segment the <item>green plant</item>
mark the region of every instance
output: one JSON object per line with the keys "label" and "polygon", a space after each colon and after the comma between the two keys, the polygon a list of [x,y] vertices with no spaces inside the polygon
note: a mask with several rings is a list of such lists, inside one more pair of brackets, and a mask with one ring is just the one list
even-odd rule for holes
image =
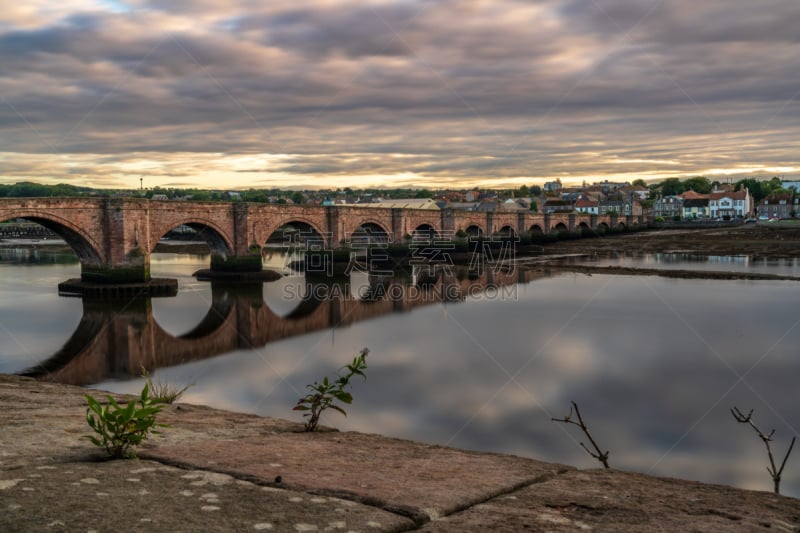
{"label": "green plant", "polygon": [[154,383],[151,374],[143,367],[141,367],[141,376],[147,380],[147,385],[150,392],[150,399],[155,403],[172,404],[178,400],[188,388],[195,384],[191,383],[179,389],[166,382],[162,383],[160,379]]}
{"label": "green plant", "polygon": [[336,410],[346,416],[345,410],[334,403],[338,401],[348,405],[352,403],[353,398],[351,394],[345,390],[353,376],[359,375],[366,380],[364,371],[367,367],[365,359],[370,351],[365,347],[356,358],[349,364],[341,369],[348,369],[345,375],[339,375],[337,379],[331,381],[326,375],[321,383],[315,382],[306,386],[312,392],[299,399],[293,410],[306,412],[302,415],[307,418],[304,431],[311,432],[316,431],[321,414],[328,409]]}
{"label": "green plant", "polygon": [[152,433],[157,435],[156,427],[166,427],[166,424],[156,423],[156,416],[164,407],[149,396],[149,385],[145,384],[138,401],[140,405],[137,409],[137,401],[132,400],[124,407],[120,406],[111,395],[107,396],[108,402],[104,407],[93,397],[89,393],[85,395],[88,404],[87,413],[87,422],[98,436],[85,436],[97,446],[104,449],[113,459],[128,458],[136,457],[130,448],[139,444]]}

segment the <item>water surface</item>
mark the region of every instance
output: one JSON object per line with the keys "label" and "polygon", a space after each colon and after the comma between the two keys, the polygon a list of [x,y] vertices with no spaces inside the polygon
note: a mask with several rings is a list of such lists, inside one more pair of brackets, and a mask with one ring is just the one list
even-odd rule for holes
{"label": "water surface", "polygon": [[[775,453],[781,454],[800,425],[796,380],[800,372],[800,284],[787,281],[728,281],[571,274],[545,276],[490,292],[466,291],[413,304],[400,298],[391,305],[367,297],[377,281],[363,274],[354,276],[341,290],[328,287],[317,295],[301,276],[287,276],[274,283],[238,290],[195,281],[190,273],[208,266],[207,256],[153,255],[153,275],[179,278],[180,295],[140,305],[110,305],[112,316],[146,324],[150,316],[155,337],[178,348],[221,346],[219,353],[198,358],[187,348],[181,364],[174,364],[175,351],[153,355],[167,365],[154,370],[154,377],[181,386],[192,383],[184,401],[270,416],[301,420],[291,408],[310,382],[332,374],[363,347],[369,347],[367,381],[354,383],[355,401],[346,418],[333,413],[322,421],[345,430],[358,430],[477,450],[511,453],[586,467],[598,466],[578,445],[584,437],[549,419],[567,414],[570,400],[575,400],[614,467],[770,491],[763,444],[749,427],[735,423],[729,408],[755,409],[755,418],[764,430],[776,429]],[[78,265],[38,265],[2,264],[0,268],[0,372],[21,372],[46,364],[80,326],[82,313],[104,313],[101,306],[56,296],[56,283],[79,274]],[[90,384],[121,392],[139,392],[143,383],[136,368],[105,362],[113,371]],[[800,496],[800,459],[793,457],[784,471],[784,493]],[[231,310],[248,313],[263,331],[226,331]],[[757,271],[777,273],[795,266],[764,264]],[[408,288],[409,279],[384,281]],[[276,339],[261,345],[253,341],[266,336]],[[67,375],[68,365],[52,367]],[[713,271],[725,269],[715,259]]]}

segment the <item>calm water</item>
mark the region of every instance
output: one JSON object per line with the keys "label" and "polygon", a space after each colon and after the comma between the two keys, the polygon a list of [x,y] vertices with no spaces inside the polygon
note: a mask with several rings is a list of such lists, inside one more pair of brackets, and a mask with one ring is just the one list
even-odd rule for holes
{"label": "calm water", "polygon": [[800,275],[800,258],[785,258],[777,259],[755,258],[747,256],[707,256],[684,253],[634,253],[626,254],[612,253],[594,256],[585,256],[568,258],[563,261],[570,264],[596,266],[600,267],[613,266],[637,268],[686,269],[712,271],[768,273],[793,276]]}
{"label": "calm water", "polygon": [[[519,284],[481,293],[483,280],[450,279],[450,292],[444,285],[412,290],[411,280],[377,280],[358,274],[345,284],[309,288],[301,276],[287,276],[277,282],[239,289],[194,281],[190,273],[208,265],[208,257],[159,255],[153,257],[153,275],[178,277],[181,289],[178,297],[134,303],[95,303],[56,296],[56,283],[79,274],[79,265],[48,262],[35,266],[1,256],[0,275],[0,373],[30,372],[122,392],[138,392],[143,384],[133,363],[94,356],[83,349],[94,335],[104,335],[103,320],[124,321],[156,344],[156,351],[138,354],[147,365],[157,368],[153,377],[181,386],[194,383],[183,399],[227,409],[300,420],[291,409],[307,383],[331,374],[365,346],[371,349],[367,381],[354,383],[355,402],[345,418],[333,413],[323,421],[342,429],[372,432],[470,449],[512,453],[584,467],[598,466],[578,445],[583,436],[549,419],[567,414],[570,400],[576,400],[600,445],[609,450],[612,467],[771,491],[764,447],[751,428],[734,423],[729,408],[755,409],[755,421],[765,430],[776,429],[775,452],[781,456],[800,425],[797,379],[800,374],[800,284],[793,282],[681,280],[652,277],[587,275],[531,276]],[[800,458],[795,451],[784,472],[783,493],[800,497]],[[758,271],[800,275],[796,264],[759,264]],[[738,259],[711,261],[714,270],[741,269]],[[648,257],[648,265],[694,268],[698,261],[664,263]],[[248,316],[247,328],[237,330],[232,317]],[[379,286],[395,300],[373,298]]]}

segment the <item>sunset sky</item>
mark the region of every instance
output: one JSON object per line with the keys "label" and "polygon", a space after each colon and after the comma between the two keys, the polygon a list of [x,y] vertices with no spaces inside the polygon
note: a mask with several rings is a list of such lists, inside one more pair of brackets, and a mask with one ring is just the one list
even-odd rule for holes
{"label": "sunset sky", "polygon": [[750,174],[800,175],[800,3],[796,0],[410,0],[406,1],[356,0],[28,0],[4,5],[0,13],[0,183],[23,181],[136,188],[142,176],[145,186],[326,188],[344,186],[500,187],[538,184],[558,177],[567,182],[702,175],[735,178]]}

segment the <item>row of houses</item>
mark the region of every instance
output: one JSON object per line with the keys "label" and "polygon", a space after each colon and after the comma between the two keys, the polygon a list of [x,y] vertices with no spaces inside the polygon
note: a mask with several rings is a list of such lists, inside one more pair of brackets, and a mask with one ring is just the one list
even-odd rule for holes
{"label": "row of houses", "polygon": [[680,195],[662,197],[656,200],[653,205],[653,215],[667,219],[682,219],[686,220],[699,219],[721,219],[744,218],[754,214],[753,198],[746,187],[738,191],[715,191],[709,194],[700,194],[693,191],[688,191]]}
{"label": "row of houses", "polygon": [[715,191],[706,195],[688,191],[681,195],[664,197],[655,201],[653,207],[653,216],[666,218],[696,219],[743,218],[755,216],[761,219],[792,218],[800,214],[800,195],[793,189],[784,189],[778,192],[774,192],[763,199],[756,205],[748,190],[745,188],[739,191]]}

